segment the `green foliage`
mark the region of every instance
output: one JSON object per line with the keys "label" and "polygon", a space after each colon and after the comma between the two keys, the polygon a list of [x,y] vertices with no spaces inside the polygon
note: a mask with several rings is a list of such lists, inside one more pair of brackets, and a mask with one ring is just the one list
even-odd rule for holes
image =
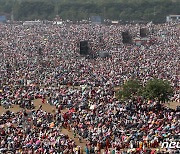
{"label": "green foliage", "polygon": [[120,99],[124,100],[128,99],[131,99],[135,97],[140,96],[142,87],[140,82],[137,80],[130,80],[126,82],[122,87],[122,88],[118,93],[119,100]]}
{"label": "green foliage", "polygon": [[107,19],[118,20],[123,20],[127,21],[132,20],[139,20],[161,22],[165,21],[165,17],[170,14],[180,14],[180,1],[176,0],[177,1],[167,0],[110,0],[70,0],[0,0],[0,14],[10,14],[14,12],[16,21],[17,20],[42,19],[52,19],[58,14],[61,18],[66,19],[76,20],[87,19],[93,15],[98,15],[102,16]]}
{"label": "green foliage", "polygon": [[168,101],[173,94],[173,90],[169,82],[165,80],[159,79],[151,79],[153,80],[149,80],[144,87],[141,84],[138,80],[130,80],[126,82],[116,94],[119,99],[124,100],[132,99],[138,96],[143,96],[145,99],[150,100],[156,100],[159,102],[166,103],[164,102]]}
{"label": "green foliage", "polygon": [[42,19],[49,19],[49,16],[53,13],[54,7],[54,5],[50,3],[44,2],[22,2],[21,4],[20,2],[16,11],[16,19],[23,20]]}
{"label": "green foliage", "polygon": [[158,102],[163,102],[164,104],[164,102],[169,100],[169,99],[173,94],[173,90],[169,82],[167,81],[166,81],[159,79],[152,79],[154,80],[149,80],[145,86],[144,89],[143,96],[148,99],[158,100]]}

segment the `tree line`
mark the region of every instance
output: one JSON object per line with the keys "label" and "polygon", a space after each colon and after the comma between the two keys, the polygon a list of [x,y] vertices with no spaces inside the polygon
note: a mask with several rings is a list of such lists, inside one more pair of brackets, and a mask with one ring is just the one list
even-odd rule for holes
{"label": "tree line", "polygon": [[92,16],[97,15],[102,17],[105,19],[115,20],[130,21],[144,21],[163,22],[165,21],[165,17],[170,14],[180,14],[180,0],[112,0],[72,0],[15,0],[0,0],[0,14],[2,15],[4,14],[9,16],[10,18],[13,13],[15,20],[26,20],[43,19],[52,20],[58,14],[62,19],[67,20],[67,19],[72,20],[77,20],[88,19]]}

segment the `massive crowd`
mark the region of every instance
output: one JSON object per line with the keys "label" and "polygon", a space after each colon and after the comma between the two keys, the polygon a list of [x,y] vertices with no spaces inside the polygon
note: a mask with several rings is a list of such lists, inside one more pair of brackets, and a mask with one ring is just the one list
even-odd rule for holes
{"label": "massive crowd", "polygon": [[36,111],[35,110],[28,112],[25,110],[21,112],[15,113],[8,111],[1,116],[1,126],[0,130],[1,134],[0,152],[5,153],[10,152],[20,154],[18,153],[26,154],[30,154],[34,153],[38,154],[43,153],[59,153],[63,152],[67,154],[75,152],[80,150],[80,148],[75,145],[75,142],[66,135],[65,135],[60,132],[61,128],[59,124],[60,120],[59,119],[59,115],[57,114],[53,116],[53,115],[44,111],[43,112],[41,108]]}
{"label": "massive crowd", "polygon": [[[100,153],[100,149],[105,149],[107,154],[110,148],[113,152],[117,152],[123,149],[130,153],[141,152],[150,149],[158,148],[160,144],[168,139],[173,141],[179,139],[180,128],[179,123],[179,112],[168,108],[164,106],[159,106],[156,102],[152,101],[147,102],[141,98],[123,103],[116,99],[114,87],[121,85],[127,80],[131,78],[137,78],[144,83],[151,78],[160,78],[169,80],[174,88],[174,95],[170,100],[178,102],[180,101],[179,85],[180,31],[177,23],[166,23],[157,25],[144,25],[150,32],[148,36],[153,41],[148,44],[144,44],[140,46],[134,44],[126,45],[122,43],[122,32],[128,30],[133,38],[138,36],[141,25],[92,25],[88,24],[74,25],[46,25],[26,26],[15,24],[0,24],[0,104],[6,108],[10,108],[13,103],[19,105],[25,110],[23,112],[13,113],[9,112],[5,113],[1,116],[0,141],[0,150],[5,151],[10,150],[16,153],[81,153],[81,148],[76,145],[74,141],[67,136],[60,133],[60,127],[71,128],[75,134],[79,134],[81,138],[86,139],[88,144],[85,148],[85,153]],[[79,41],[88,39],[91,52],[95,53],[99,51],[108,51],[112,56],[105,58],[86,58],[79,55]],[[33,100],[37,98],[42,99],[42,105],[47,97],[47,103],[57,106],[57,112],[52,114],[48,114],[40,108],[35,112]],[[170,150],[175,153],[179,149],[166,149],[166,151]],[[65,108],[70,109],[65,113],[60,112]],[[32,109],[28,113],[26,109]]]}

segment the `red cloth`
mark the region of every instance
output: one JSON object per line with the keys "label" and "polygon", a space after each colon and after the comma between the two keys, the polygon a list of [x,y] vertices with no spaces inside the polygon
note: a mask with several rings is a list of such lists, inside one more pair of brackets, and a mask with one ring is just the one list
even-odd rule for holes
{"label": "red cloth", "polygon": [[45,98],[42,98],[42,103],[45,104]]}

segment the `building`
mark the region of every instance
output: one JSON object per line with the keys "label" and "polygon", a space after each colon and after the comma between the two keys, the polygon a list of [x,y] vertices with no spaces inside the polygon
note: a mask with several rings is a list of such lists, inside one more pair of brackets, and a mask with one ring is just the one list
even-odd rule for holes
{"label": "building", "polygon": [[35,21],[27,21],[23,22],[23,25],[26,26],[41,25],[42,23],[42,21],[37,20]]}
{"label": "building", "polygon": [[174,22],[172,21],[176,22],[174,21],[180,21],[180,15],[170,15],[166,17],[166,21],[169,22]]}

